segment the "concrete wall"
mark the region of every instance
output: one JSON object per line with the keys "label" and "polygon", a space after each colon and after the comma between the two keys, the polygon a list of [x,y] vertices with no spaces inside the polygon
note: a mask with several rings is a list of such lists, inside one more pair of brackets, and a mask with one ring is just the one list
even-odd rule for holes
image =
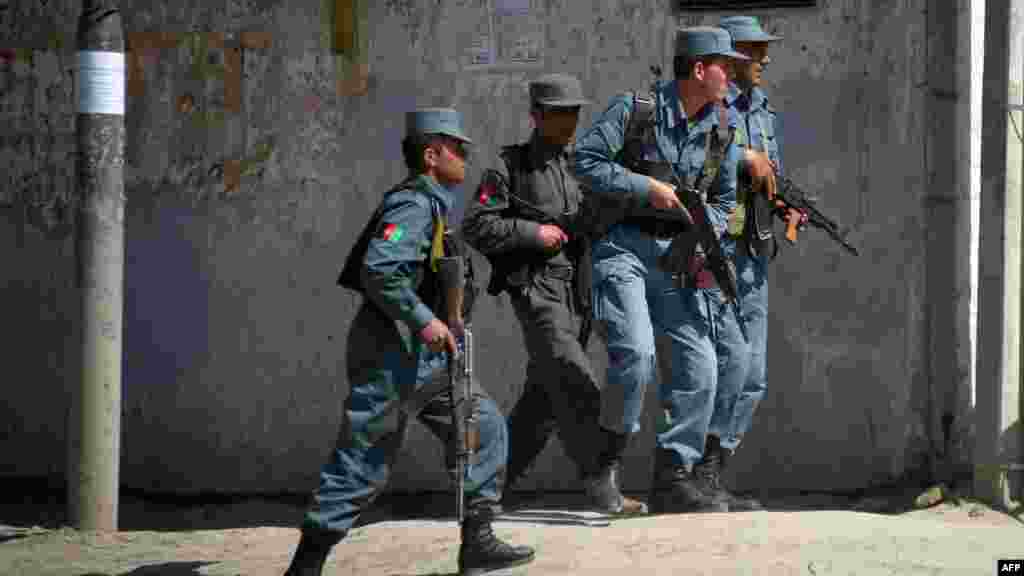
{"label": "concrete wall", "polygon": [[[198,43],[142,53],[144,95],[129,99],[128,118],[124,413],[122,479],[129,486],[172,491],[304,491],[311,488],[336,432],[347,383],[344,378],[344,336],[359,302],[333,285],[341,261],[383,191],[402,176],[399,149],[403,112],[418,105],[454,104],[463,111],[478,147],[469,181],[494,160],[498,145],[527,136],[526,81],[544,70],[577,73],[595,104],[583,114],[588,124],[615,92],[646,84],[650,63],[670,69],[671,33],[676,26],[715,20],[718,14],[678,14],[664,1],[531,2],[542,19],[541,65],[468,69],[463,54],[479,19],[478,2],[375,2],[369,7],[368,92],[360,96],[337,96],[334,63],[320,34],[326,14],[319,0],[202,2],[183,0],[159,4],[123,2],[127,31],[270,31],[271,47],[242,50],[241,112],[201,118],[223,107],[223,82],[195,62],[224,60]],[[767,27],[787,39],[776,47],[768,73],[772,100],[784,114],[784,155],[793,177],[819,194],[821,208],[852,227],[863,256],[848,258],[815,231],[807,231],[796,248],[785,247],[773,269],[769,359],[771,389],[734,467],[736,487],[824,490],[856,488],[897,477],[926,464],[934,382],[954,391],[964,376],[933,375],[928,318],[956,304],[928,305],[928,190],[952,183],[928,178],[929,157],[925,122],[935,119],[926,76],[940,65],[927,52],[955,27],[935,27],[927,44],[925,1],[820,0],[818,8],[762,11]],[[36,45],[30,61],[22,51],[0,63],[0,200],[0,261],[17,264],[0,267],[0,346],[7,351],[0,406],[0,476],[60,475],[64,469],[66,390],[78,382],[75,335],[80,309],[73,283],[74,243],[59,227],[46,236],[26,201],[69,197],[73,162],[72,63],[75,14],[59,2],[15,3],[0,13],[0,29],[11,45]],[[480,376],[507,412],[521,389],[525,357],[510,305],[484,296],[477,311]],[[402,490],[445,488],[438,445],[418,423],[412,428],[392,487]],[[647,487],[655,395],[652,391],[642,436],[629,453],[624,482],[630,490]],[[522,487],[575,488],[556,441],[541,458],[538,474]],[[239,188],[226,194],[218,164],[248,157]],[[191,113],[177,107],[186,91],[195,97]],[[938,346],[955,359],[954,339]],[[938,145],[953,148],[947,133]],[[597,343],[592,356],[604,366]]]}

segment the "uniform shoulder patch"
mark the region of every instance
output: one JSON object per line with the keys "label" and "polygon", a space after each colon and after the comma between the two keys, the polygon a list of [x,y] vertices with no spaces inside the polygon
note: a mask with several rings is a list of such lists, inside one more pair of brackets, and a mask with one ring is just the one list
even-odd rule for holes
{"label": "uniform shoulder patch", "polygon": [[[433,203],[431,199],[426,193],[415,188],[404,188],[393,191],[384,197],[381,208],[380,222],[374,236],[391,243],[397,243],[409,234],[410,224],[415,228],[418,222],[432,218],[433,208]],[[422,213],[422,217],[413,216],[417,213]]]}
{"label": "uniform shoulder patch", "polygon": [[377,236],[387,242],[394,243],[399,242],[405,233],[405,227],[398,223],[382,221],[378,232]]}
{"label": "uniform shoulder patch", "polygon": [[484,174],[480,185],[477,190],[476,202],[480,205],[486,207],[493,207],[499,205],[504,198],[506,185],[505,181],[501,174],[494,170],[487,170]]}

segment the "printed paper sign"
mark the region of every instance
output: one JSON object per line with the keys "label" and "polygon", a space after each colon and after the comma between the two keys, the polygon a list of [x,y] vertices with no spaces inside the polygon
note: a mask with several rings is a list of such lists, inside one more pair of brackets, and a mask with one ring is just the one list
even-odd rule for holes
{"label": "printed paper sign", "polygon": [[125,115],[125,82],[126,76],[125,55],[119,52],[79,51],[77,55],[77,69],[76,84],[78,113]]}

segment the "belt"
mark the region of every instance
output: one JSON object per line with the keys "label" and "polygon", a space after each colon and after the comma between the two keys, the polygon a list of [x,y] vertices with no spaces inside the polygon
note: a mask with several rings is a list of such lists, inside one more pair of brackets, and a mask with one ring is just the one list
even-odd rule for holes
{"label": "belt", "polygon": [[650,217],[630,217],[621,221],[621,224],[634,227],[651,236],[662,238],[674,237],[685,231],[685,226],[682,222],[674,221],[662,220]]}
{"label": "belt", "polygon": [[701,268],[693,278],[693,286],[698,289],[713,288],[718,286],[717,281],[711,271],[705,268]]}
{"label": "belt", "polygon": [[538,264],[533,267],[534,272],[545,276],[565,281],[571,281],[574,277],[575,269],[572,265],[552,264],[542,263],[544,264]]}
{"label": "belt", "polygon": [[693,288],[701,289],[718,287],[717,281],[713,274],[706,266],[706,258],[700,255],[696,255],[690,260],[689,278],[688,285]]}

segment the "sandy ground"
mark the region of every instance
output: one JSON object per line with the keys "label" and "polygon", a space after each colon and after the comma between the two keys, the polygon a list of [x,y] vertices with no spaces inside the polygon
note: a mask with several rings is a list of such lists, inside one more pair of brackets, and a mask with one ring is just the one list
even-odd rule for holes
{"label": "sandy ground", "polygon": [[[624,574],[742,574],[870,575],[879,574],[993,574],[998,558],[1024,558],[1024,522],[973,502],[943,503],[928,509],[881,513],[858,511],[891,507],[891,501],[866,499],[834,505],[833,499],[821,496],[769,501],[767,512],[660,516],[615,521],[608,527],[559,526],[540,523],[499,522],[494,526],[499,535],[512,542],[533,545],[538,557],[532,564],[499,573],[509,575]],[[301,513],[300,503],[262,500],[186,506],[131,500],[121,502],[121,531],[112,534],[80,532],[59,525],[60,510],[51,503],[29,502],[0,509],[0,575],[118,576],[279,575],[285,570],[299,533],[293,526]],[[450,498],[437,496],[381,505],[332,552],[325,575],[446,576],[455,573],[459,534],[454,520],[444,517]],[[573,496],[529,501],[530,508],[573,510],[579,503]]]}

